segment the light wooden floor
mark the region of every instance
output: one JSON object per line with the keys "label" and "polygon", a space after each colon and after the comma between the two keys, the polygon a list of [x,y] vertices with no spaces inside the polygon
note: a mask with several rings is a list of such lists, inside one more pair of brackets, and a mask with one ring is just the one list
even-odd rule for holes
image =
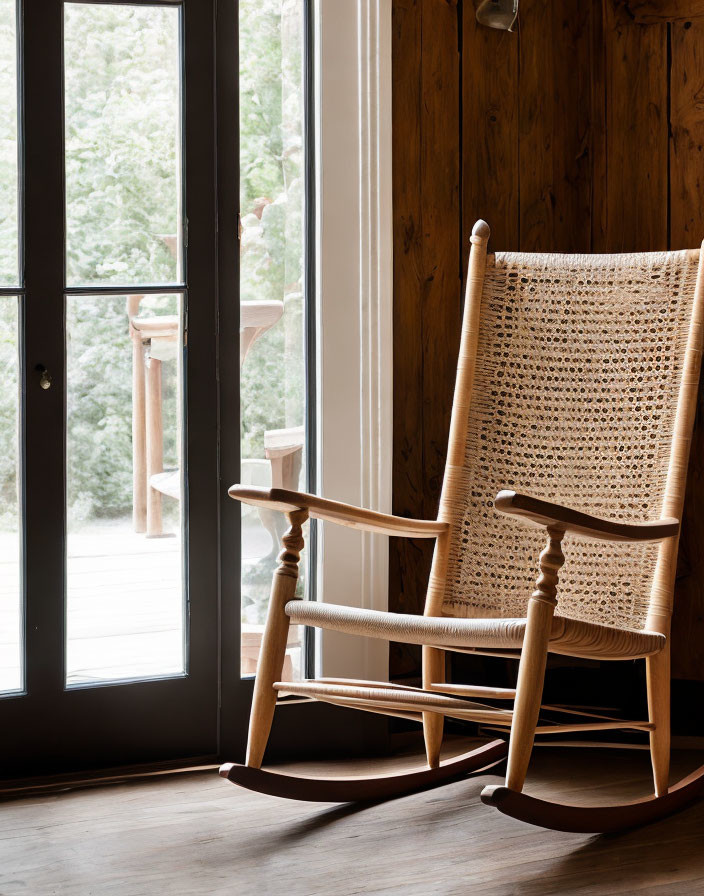
{"label": "light wooden floor", "polygon": [[[0,895],[5,896],[138,896],[351,896],[358,894],[432,895],[463,894],[534,896],[549,894],[704,894],[704,802],[652,827],[616,836],[560,834],[524,826],[480,804],[479,794],[485,783],[499,780],[491,776],[464,780],[431,791],[367,807],[293,803],[240,790],[211,771],[0,804]],[[565,800],[623,799],[638,795],[647,784],[646,753],[540,749],[527,788],[538,795],[558,791]],[[703,760],[693,754],[676,754],[677,771],[687,771]],[[607,782],[599,793],[582,789],[599,773]]]}

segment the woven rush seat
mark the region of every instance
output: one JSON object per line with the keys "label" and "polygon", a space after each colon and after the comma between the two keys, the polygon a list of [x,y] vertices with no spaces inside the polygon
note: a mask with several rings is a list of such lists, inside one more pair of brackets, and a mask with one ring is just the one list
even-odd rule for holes
{"label": "woven rush seat", "polygon": [[[527,618],[473,618],[420,616],[354,608],[320,602],[293,600],[286,603],[285,612],[294,624],[309,625],[351,634],[413,644],[423,644],[447,648],[520,649],[524,641]],[[550,652],[590,658],[630,659],[651,655],[661,650],[665,643],[665,636],[656,632],[626,630],[559,616],[554,616],[549,643]]]}

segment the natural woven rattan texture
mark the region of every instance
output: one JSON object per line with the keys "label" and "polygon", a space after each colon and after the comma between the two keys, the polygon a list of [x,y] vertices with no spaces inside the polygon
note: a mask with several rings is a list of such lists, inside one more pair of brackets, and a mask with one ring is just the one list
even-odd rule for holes
{"label": "natural woven rattan texture", "polygon": [[[538,556],[545,543],[545,532],[499,513],[492,507],[495,495],[503,487],[566,504],[579,510],[622,522],[651,520],[660,517],[697,272],[697,253],[675,252],[625,255],[547,255],[508,253],[489,256],[483,293],[477,355],[463,469],[452,471],[451,503],[454,525],[443,612],[455,616],[523,617],[536,577]],[[595,542],[569,535],[563,544],[566,562],[560,574],[557,614],[634,630],[644,626],[658,546]]]}

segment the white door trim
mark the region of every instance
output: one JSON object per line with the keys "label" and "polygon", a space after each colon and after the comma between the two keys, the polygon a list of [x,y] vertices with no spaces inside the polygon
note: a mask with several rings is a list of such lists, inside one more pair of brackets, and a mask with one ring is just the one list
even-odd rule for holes
{"label": "white door trim", "polygon": [[[384,512],[391,512],[392,404],[392,248],[391,111],[391,0],[317,0],[315,14],[316,27],[317,221],[317,283],[318,481],[322,495]],[[388,610],[388,538],[322,524],[318,568],[319,598],[328,602],[381,610]],[[388,643],[324,632],[320,640],[318,666],[326,676],[388,678]]]}

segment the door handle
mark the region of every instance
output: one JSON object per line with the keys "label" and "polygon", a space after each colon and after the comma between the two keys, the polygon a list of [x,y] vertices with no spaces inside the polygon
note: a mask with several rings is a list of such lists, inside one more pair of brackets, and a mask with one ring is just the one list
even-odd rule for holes
{"label": "door handle", "polygon": [[35,370],[39,375],[39,384],[42,389],[47,390],[52,386],[52,376],[44,365],[40,364],[36,364]]}

